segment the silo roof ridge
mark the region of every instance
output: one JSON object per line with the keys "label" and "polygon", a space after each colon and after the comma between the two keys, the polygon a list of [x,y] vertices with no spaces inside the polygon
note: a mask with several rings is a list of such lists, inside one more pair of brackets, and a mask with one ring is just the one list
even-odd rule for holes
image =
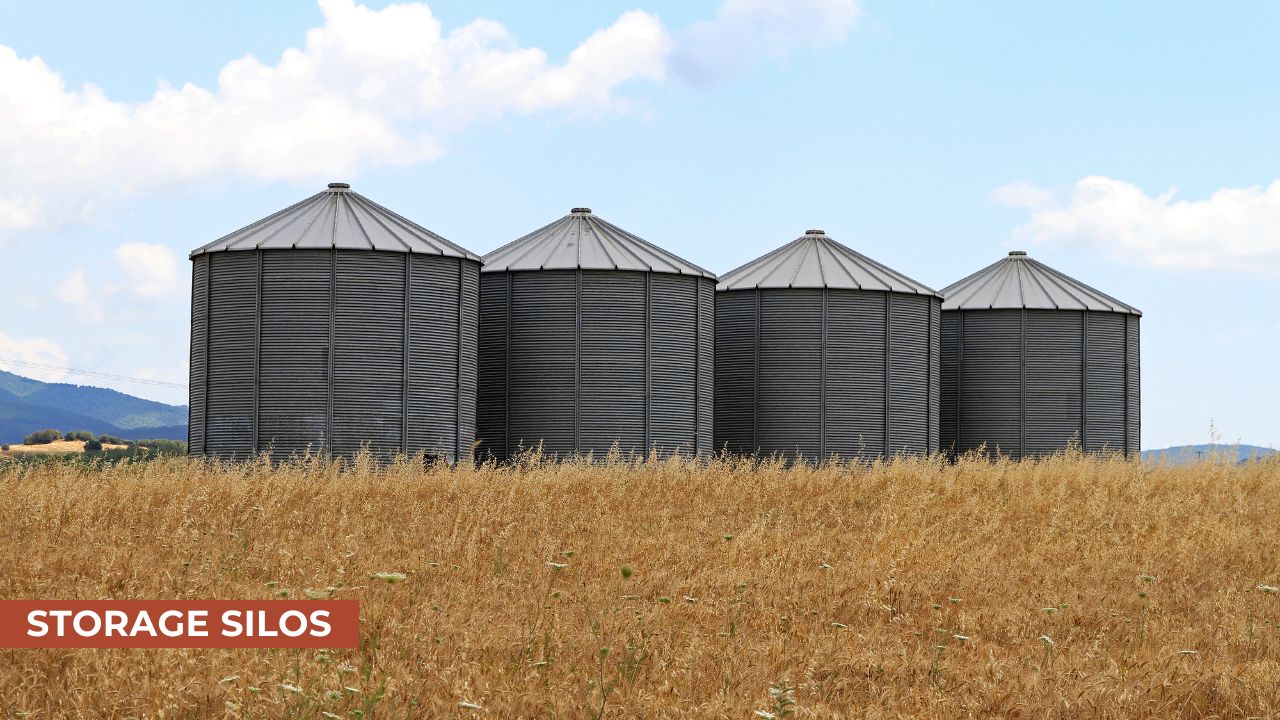
{"label": "silo roof ridge", "polygon": [[693,275],[716,279],[714,274],[595,215],[585,208],[574,208],[569,214],[488,253],[484,257],[484,272],[565,269],[646,271],[685,275]]}
{"label": "silo roof ridge", "polygon": [[862,254],[817,231],[807,231],[804,235],[757,258],[723,275],[717,289],[726,290],[765,288],[817,288],[883,291],[927,295],[939,295],[933,289]]}
{"label": "silo roof ridge", "polygon": [[1023,252],[1017,251],[943,289],[943,310],[1013,309],[1082,310],[1125,313],[1141,316],[1141,311],[1028,256]]}
{"label": "silo roof ridge", "polygon": [[214,252],[291,249],[365,249],[466,258],[480,262],[479,256],[350,189],[345,183],[330,183],[327,189],[192,251],[190,257]]}

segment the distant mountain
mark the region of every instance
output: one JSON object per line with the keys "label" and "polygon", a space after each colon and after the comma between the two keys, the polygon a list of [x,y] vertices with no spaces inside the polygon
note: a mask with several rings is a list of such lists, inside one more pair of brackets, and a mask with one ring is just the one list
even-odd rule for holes
{"label": "distant mountain", "polygon": [[1173,464],[1183,464],[1205,459],[1224,456],[1236,462],[1243,462],[1264,458],[1277,453],[1277,449],[1241,444],[1230,445],[1224,444],[1201,444],[1195,445],[1176,446],[1162,449],[1142,451],[1142,460],[1150,462],[1167,462]]}
{"label": "distant mountain", "polygon": [[63,431],[86,430],[99,434],[108,434],[130,439],[186,439],[187,406],[174,406],[139,398],[109,389],[60,383],[46,383],[0,370],[0,443],[19,443],[26,434],[38,429],[53,428]]}

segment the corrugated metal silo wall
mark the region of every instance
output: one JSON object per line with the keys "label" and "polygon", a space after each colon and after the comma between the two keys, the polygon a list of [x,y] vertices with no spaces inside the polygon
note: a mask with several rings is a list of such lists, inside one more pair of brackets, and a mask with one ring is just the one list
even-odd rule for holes
{"label": "corrugated metal silo wall", "polygon": [[779,454],[811,460],[823,457],[870,459],[896,453],[923,454],[938,450],[938,368],[940,303],[937,298],[894,293],[791,288],[722,291],[716,303],[716,446],[737,453]]}
{"label": "corrugated metal silo wall", "polygon": [[207,370],[203,448],[206,454],[217,457],[245,457],[252,454],[254,423],[254,392],[257,277],[257,256],[253,253],[225,253],[209,261],[208,284],[208,339],[206,361]]}
{"label": "corrugated metal silo wall", "polygon": [[1016,458],[1048,455],[1076,442],[1089,452],[1112,451],[1133,454],[1140,448],[1140,404],[1137,317],[1121,313],[1022,309],[953,311],[943,313],[942,444],[947,451],[964,452],[985,445],[988,452],[998,452]]}
{"label": "corrugated metal silo wall", "polygon": [[[336,255],[330,250],[262,251],[262,284],[258,428],[256,449],[285,458],[294,453],[323,452],[329,437],[331,351],[335,329],[330,319],[335,289],[333,283]],[[215,262],[222,256],[232,256],[240,253],[221,253],[214,256]]]}
{"label": "corrugated metal silo wall", "polygon": [[474,400],[476,391],[476,344],[479,265],[472,261],[416,255],[410,260],[411,293],[409,327],[408,445],[410,452],[423,451],[452,459],[466,456],[475,438]]}
{"label": "corrugated metal silo wall", "polygon": [[207,293],[209,255],[202,255],[193,260],[192,275],[189,383],[188,450],[190,456],[202,456],[205,452],[204,441],[205,385],[207,375],[206,371],[208,312]]}
{"label": "corrugated metal silo wall", "polygon": [[[364,251],[286,250],[212,253],[195,259],[192,282],[206,282],[205,291],[193,286],[192,399],[207,386],[210,401],[192,410],[191,454],[244,458],[263,451],[279,457],[310,451],[349,456],[365,445],[379,457],[422,450],[452,459],[473,443],[478,286],[478,262],[456,258]],[[197,319],[198,300],[205,305],[208,331]],[[206,351],[198,353],[198,339],[207,336]]]}
{"label": "corrugated metal silo wall", "polygon": [[661,455],[677,451],[707,453],[711,450],[714,285],[710,280],[668,274],[618,271],[558,270],[484,273],[481,278],[480,388],[477,402],[478,456],[505,460],[521,449],[541,445],[544,453],[563,456],[579,453],[606,454],[615,443],[623,453],[654,447]]}

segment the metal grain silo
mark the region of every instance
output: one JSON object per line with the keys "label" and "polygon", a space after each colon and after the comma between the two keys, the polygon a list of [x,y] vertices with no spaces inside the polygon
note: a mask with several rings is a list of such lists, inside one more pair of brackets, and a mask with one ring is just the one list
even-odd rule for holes
{"label": "metal grain silo", "polygon": [[575,208],[566,216],[487,255],[481,278],[480,388],[478,406],[478,455],[505,461],[524,447],[542,446],[544,454],[564,455],[607,452],[616,444],[622,452],[709,453],[712,446],[713,333],[714,275],[592,214],[588,208]]}
{"label": "metal grain silo", "polygon": [[940,297],[931,289],[856,252],[815,230],[721,277],[716,304],[715,446],[737,453],[780,454],[812,460],[831,457],[871,459],[900,453],[926,454],[938,451]]}
{"label": "metal grain silo", "polygon": [[364,444],[381,456],[422,451],[452,460],[468,452],[474,439],[478,297],[480,258],[356,193],[343,183],[333,183],[320,193],[192,252],[193,269],[189,446],[191,456],[244,458],[268,450],[279,457],[308,450],[349,457]]}
{"label": "metal grain silo", "polygon": [[1140,450],[1140,414],[1139,311],[1033,259],[1016,250],[1007,257],[943,290],[942,441],[945,450],[962,453],[986,445],[988,450],[1017,458],[1050,454],[1074,442],[1087,451],[1111,450],[1133,455]]}

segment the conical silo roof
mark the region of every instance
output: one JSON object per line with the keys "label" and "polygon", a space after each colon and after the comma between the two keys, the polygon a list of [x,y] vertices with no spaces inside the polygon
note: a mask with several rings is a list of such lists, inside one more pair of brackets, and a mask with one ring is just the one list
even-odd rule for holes
{"label": "conical silo roof", "polygon": [[1007,257],[941,290],[944,299],[943,310],[1029,309],[1080,310],[1125,313],[1141,316],[1139,310],[1031,258],[1023,251],[1011,251]]}
{"label": "conical silo roof", "polygon": [[715,279],[715,275],[594,215],[589,208],[574,208],[568,215],[485,255],[483,272],[566,269],[645,271],[700,276]]}
{"label": "conical silo roof", "polygon": [[821,230],[809,230],[803,236],[725,274],[718,285],[718,290],[730,290],[764,288],[818,288],[886,291],[925,295],[938,295],[934,290],[855,251],[829,237]]}
{"label": "conical silo roof", "polygon": [[337,249],[374,250],[466,258],[479,261],[479,257],[423,227],[351,190],[347,183],[330,183],[325,190],[191,252],[191,257],[212,252],[297,249]]}

